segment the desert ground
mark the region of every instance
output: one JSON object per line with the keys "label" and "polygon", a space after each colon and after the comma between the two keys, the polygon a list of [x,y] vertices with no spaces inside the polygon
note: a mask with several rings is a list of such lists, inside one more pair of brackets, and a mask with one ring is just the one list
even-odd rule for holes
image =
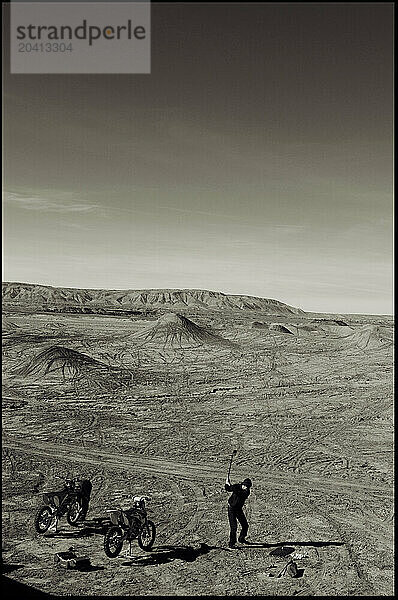
{"label": "desert ground", "polygon": [[[393,482],[392,317],[348,315],[269,315],[257,310],[209,310],[136,315],[55,314],[10,310],[3,312],[3,550],[3,573],[11,579],[52,595],[127,596],[388,596],[393,595]],[[88,519],[106,515],[106,510],[127,503],[135,494],[148,494],[150,515],[157,527],[157,537],[152,552],[144,552],[133,542],[132,555],[109,559],[103,551],[103,535],[90,521],[74,529],[62,518],[58,534],[37,535],[32,524],[44,490],[61,486],[59,478],[69,474],[91,478],[93,489]],[[246,507],[251,545],[228,550],[227,492],[223,488],[232,449],[238,449],[231,475],[233,483],[249,476],[254,482]],[[92,568],[84,572],[63,570],[53,564],[53,554],[71,547],[91,560]],[[296,558],[299,577],[275,577],[290,555]]]}

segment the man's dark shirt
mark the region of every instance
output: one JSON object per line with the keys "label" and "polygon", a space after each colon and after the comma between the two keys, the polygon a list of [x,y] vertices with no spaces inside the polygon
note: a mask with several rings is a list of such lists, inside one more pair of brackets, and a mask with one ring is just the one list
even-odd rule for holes
{"label": "man's dark shirt", "polygon": [[250,493],[250,489],[243,489],[241,484],[235,484],[231,485],[225,484],[226,491],[231,491],[233,492],[228,501],[231,508],[237,509],[241,509]]}

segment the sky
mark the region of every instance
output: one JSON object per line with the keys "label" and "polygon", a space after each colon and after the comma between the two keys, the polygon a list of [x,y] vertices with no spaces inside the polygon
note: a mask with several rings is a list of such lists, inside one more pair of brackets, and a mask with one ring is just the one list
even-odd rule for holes
{"label": "sky", "polygon": [[392,154],[393,130],[392,3],[180,3],[151,5],[152,74],[138,75],[3,75],[4,135],[3,280],[69,287],[114,289],[193,288],[273,298],[310,311],[345,313],[392,314]]}

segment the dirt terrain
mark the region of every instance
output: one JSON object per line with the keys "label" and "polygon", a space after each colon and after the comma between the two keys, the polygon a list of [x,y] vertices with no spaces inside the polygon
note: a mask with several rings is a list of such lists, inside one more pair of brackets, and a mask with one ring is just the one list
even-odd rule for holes
{"label": "dirt terrain", "polygon": [[[146,315],[50,314],[7,307],[3,317],[3,572],[12,579],[53,595],[95,595],[334,596],[389,596],[393,594],[393,479],[392,317],[353,315],[309,315],[301,311],[269,313],[262,309],[185,306],[183,313],[160,309]],[[63,518],[58,534],[41,536],[34,532],[33,519],[44,489],[60,486],[59,478],[71,474],[91,478],[94,487],[88,518],[105,516],[108,508],[127,504],[136,493],[150,495],[149,510],[158,530],[153,552],[146,553],[133,543],[133,556],[108,559],[103,550],[103,536],[93,521],[72,529]],[[254,486],[246,507],[251,545],[228,550],[227,494],[223,489],[229,458],[235,447],[238,451],[232,470],[232,481],[250,476]],[[52,564],[53,553],[73,546],[79,554],[90,556],[92,568],[84,573],[62,570]],[[296,556],[299,577],[275,577],[290,556]]]}

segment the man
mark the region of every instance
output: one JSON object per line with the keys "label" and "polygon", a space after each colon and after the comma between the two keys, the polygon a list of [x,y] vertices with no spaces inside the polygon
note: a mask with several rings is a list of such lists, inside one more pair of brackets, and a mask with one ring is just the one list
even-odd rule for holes
{"label": "man", "polygon": [[82,512],[80,516],[80,520],[84,520],[86,517],[89,508],[89,504],[92,490],[92,486],[91,481],[87,479],[83,479],[81,483],[81,491],[82,493],[81,498]]}
{"label": "man", "polygon": [[243,511],[243,506],[250,493],[250,489],[252,485],[251,479],[247,478],[241,483],[232,485],[228,476],[226,480],[225,487],[226,491],[230,491],[233,493],[228,500],[228,515],[230,527],[230,531],[229,548],[236,548],[237,534],[237,522],[239,521],[241,527],[241,531],[238,540],[241,543],[247,543],[245,539],[248,531],[248,523]]}

